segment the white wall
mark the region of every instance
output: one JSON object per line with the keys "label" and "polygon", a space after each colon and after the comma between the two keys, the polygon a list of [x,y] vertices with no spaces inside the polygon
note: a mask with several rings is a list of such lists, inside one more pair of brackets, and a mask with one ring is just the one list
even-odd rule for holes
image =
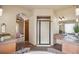
{"label": "white wall", "polygon": [[36,45],[36,40],[35,42],[36,38],[36,22],[34,18],[34,16],[32,16],[31,18],[30,16],[29,25],[29,42],[33,44],[34,45]]}
{"label": "white wall", "polygon": [[34,44],[35,46],[36,44],[36,39],[37,41],[36,35],[37,37],[36,30],[36,19],[37,21],[36,17],[39,16],[51,16],[51,22],[52,20],[51,25],[51,44],[52,46],[55,42],[53,39],[53,34],[59,33],[59,22],[58,24],[59,20],[58,18],[59,16],[63,16],[67,19],[70,20],[75,19],[75,7],[67,7],[69,8],[60,9],[60,10],[46,9],[37,9],[33,10],[33,15],[30,21],[30,42]]}
{"label": "white wall", "polygon": [[71,6],[73,7],[70,7],[59,10],[56,11],[56,16],[60,17],[59,16],[61,17],[64,16],[67,20],[71,20],[75,19],[75,13],[76,15],[75,11],[75,7]]}
{"label": "white wall", "polygon": [[[0,18],[0,26],[2,23],[6,23],[7,25],[7,30],[6,31],[10,33],[15,37],[16,29],[16,15],[19,13],[25,13],[28,18],[29,16],[29,39],[32,44],[36,45],[36,34],[37,36],[36,31],[36,22],[37,18],[35,17],[40,16],[51,16],[51,22],[52,20],[51,26],[52,24],[51,29],[51,42],[53,45],[53,34],[60,32],[59,31],[59,25],[58,27],[59,23],[58,25],[58,19],[55,17],[63,16],[68,18],[69,19],[75,18],[75,14],[74,10],[75,12],[75,8],[71,7],[72,8],[63,9],[55,11],[52,9],[36,9],[32,11],[29,10],[25,8],[18,6],[3,6],[3,14]],[[0,27],[0,34],[1,32],[1,25]]]}
{"label": "white wall", "polygon": [[1,32],[1,25],[2,23],[6,23],[7,27],[6,28],[6,32],[12,34],[13,36],[14,37],[15,37],[16,31],[16,15],[19,13],[25,13],[27,16],[28,18],[31,14],[30,11],[27,10],[27,9],[17,6],[2,6],[3,10],[3,14],[0,18],[0,34]]}
{"label": "white wall", "polygon": [[54,13],[52,9],[36,9],[34,10],[33,11],[33,15],[30,21],[30,36],[29,34],[30,38],[30,42],[35,45],[37,44],[36,41],[37,41],[37,37],[35,36],[37,36],[36,31],[36,26],[37,16],[51,16],[51,22],[52,20],[51,27],[51,45],[53,45],[53,35],[54,33],[58,33],[59,30],[57,30],[59,29],[55,30],[55,26],[58,27],[56,25],[58,24],[55,24],[56,22],[55,20],[55,23],[54,22],[55,19],[53,18],[55,17]]}

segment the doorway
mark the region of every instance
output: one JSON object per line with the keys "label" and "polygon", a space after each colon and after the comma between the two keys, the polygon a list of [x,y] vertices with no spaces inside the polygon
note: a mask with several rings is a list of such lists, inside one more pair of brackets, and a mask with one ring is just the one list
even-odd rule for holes
{"label": "doorway", "polygon": [[50,17],[49,17],[45,16],[47,17],[42,17],[38,18],[37,23],[37,35],[38,33],[37,38],[37,44],[40,45],[50,45],[51,43],[51,24]]}
{"label": "doorway", "polygon": [[16,39],[17,37],[16,49],[17,51],[23,48],[27,47],[31,47],[32,45],[33,44],[29,43],[29,20],[24,13],[20,13],[16,15]]}

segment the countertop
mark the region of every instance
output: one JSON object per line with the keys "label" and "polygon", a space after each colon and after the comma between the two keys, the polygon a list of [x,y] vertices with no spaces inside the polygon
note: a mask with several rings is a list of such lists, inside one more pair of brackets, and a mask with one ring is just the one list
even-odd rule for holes
{"label": "countertop", "polygon": [[62,44],[63,43],[69,43],[74,44],[79,46],[79,40],[70,41],[66,40],[63,40]]}
{"label": "countertop", "polygon": [[0,44],[4,44],[11,43],[15,43],[24,42],[24,37],[20,37],[22,38],[13,38],[2,41],[0,41]]}
{"label": "countertop", "polygon": [[62,41],[63,43],[67,42],[65,43],[70,43],[74,44],[79,45],[79,36],[74,35],[70,34],[66,34],[68,35],[64,35],[64,37]]}
{"label": "countertop", "polygon": [[17,39],[7,39],[9,40],[1,41],[0,44],[5,44],[12,43],[16,43],[17,41]]}

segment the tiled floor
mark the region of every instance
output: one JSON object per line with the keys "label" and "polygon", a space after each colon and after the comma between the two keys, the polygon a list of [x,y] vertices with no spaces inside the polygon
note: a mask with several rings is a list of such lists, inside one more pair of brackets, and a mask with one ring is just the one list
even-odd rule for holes
{"label": "tiled floor", "polygon": [[62,51],[59,50],[55,48],[49,47],[33,47],[33,49],[32,47],[30,51],[35,52],[41,52],[39,53],[45,52],[49,52],[53,54],[63,54]]}
{"label": "tiled floor", "polygon": [[[53,45],[55,46],[47,47],[46,46],[44,47],[45,46],[36,47],[31,44],[27,42],[26,43],[22,42],[22,43],[17,44],[17,50],[21,49],[28,48],[29,46],[30,50],[29,49],[30,53],[40,53],[44,52],[45,53],[49,53],[47,52],[58,54],[56,53],[61,54],[62,52],[62,45],[58,44]],[[22,52],[25,53],[27,52]],[[26,50],[27,50],[28,49],[26,49]]]}
{"label": "tiled floor", "polygon": [[16,44],[16,49],[17,51],[23,48],[29,47],[31,47],[29,48],[34,47],[31,43],[27,42],[21,42]]}
{"label": "tiled floor", "polygon": [[32,46],[31,51],[47,51],[48,49],[48,47],[33,47]]}

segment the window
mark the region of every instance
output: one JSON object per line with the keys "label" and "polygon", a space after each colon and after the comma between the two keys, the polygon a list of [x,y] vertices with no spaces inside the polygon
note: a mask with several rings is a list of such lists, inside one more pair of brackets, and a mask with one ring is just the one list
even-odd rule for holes
{"label": "window", "polygon": [[65,33],[74,33],[74,29],[73,29],[75,25],[74,23],[70,24],[65,24]]}

